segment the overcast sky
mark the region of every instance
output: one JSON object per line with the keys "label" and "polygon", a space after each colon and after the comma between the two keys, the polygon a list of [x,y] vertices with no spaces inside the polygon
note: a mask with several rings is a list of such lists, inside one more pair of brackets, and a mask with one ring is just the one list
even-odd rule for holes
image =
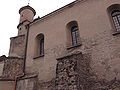
{"label": "overcast sky", "polygon": [[[10,37],[13,37],[17,35],[18,29],[17,31],[17,27],[19,20],[19,12],[18,14],[19,9],[23,6],[26,6],[29,0],[2,0],[0,3],[0,56],[3,55],[9,56],[8,55],[10,43]],[[41,17],[61,7],[75,0],[30,0],[30,6],[34,8],[35,9],[37,14],[36,14],[35,18],[36,17],[40,16]]]}

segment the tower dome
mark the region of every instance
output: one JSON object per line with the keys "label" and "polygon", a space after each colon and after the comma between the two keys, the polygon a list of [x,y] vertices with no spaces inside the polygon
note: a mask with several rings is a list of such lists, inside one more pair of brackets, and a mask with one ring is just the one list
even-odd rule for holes
{"label": "tower dome", "polygon": [[34,19],[32,18],[36,15],[36,11],[30,6],[29,5],[25,6],[21,8],[20,8],[19,12],[20,16],[20,23],[24,22],[25,21],[29,21],[30,22]]}

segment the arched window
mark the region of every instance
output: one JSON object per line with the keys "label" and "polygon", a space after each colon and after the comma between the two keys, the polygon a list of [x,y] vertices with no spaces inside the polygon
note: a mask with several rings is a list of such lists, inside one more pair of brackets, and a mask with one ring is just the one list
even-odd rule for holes
{"label": "arched window", "polygon": [[69,38],[69,41],[72,46],[75,46],[80,45],[80,41],[79,30],[78,25],[76,21],[72,21],[68,23],[67,26],[68,32],[69,36],[68,34]]}
{"label": "arched window", "polygon": [[120,4],[114,4],[110,6],[107,8],[107,9],[110,17],[112,21],[112,23],[113,29],[114,27],[117,32],[119,31],[120,33]]}
{"label": "arched window", "polygon": [[116,10],[111,13],[111,14],[115,27],[117,31],[120,31],[120,11],[118,10]]}
{"label": "arched window", "polygon": [[43,34],[39,34],[39,36],[38,34],[36,38],[37,42],[36,49],[37,55],[35,56],[43,56],[44,54],[44,35]]}

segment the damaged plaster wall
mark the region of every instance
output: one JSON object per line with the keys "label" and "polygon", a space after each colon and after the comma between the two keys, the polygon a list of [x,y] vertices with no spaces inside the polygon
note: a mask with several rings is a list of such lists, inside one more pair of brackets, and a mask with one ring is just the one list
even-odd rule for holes
{"label": "damaged plaster wall", "polygon": [[[38,85],[40,90],[48,90],[53,87],[55,83],[53,84],[55,78],[57,73],[56,72],[56,65],[60,63],[58,62],[57,64],[56,58],[59,58],[66,55],[66,56],[70,53],[72,54],[76,52],[81,51],[84,59],[73,58],[75,61],[80,59],[82,62],[78,62],[78,67],[76,72],[78,73],[79,78],[80,82],[79,87],[84,90],[108,90],[110,89],[115,90],[119,90],[120,84],[119,85],[120,79],[120,68],[119,70],[120,64],[120,37],[119,35],[115,36],[111,35],[115,32],[111,26],[111,24],[107,13],[107,9],[110,5],[118,3],[120,3],[120,0],[86,0],[86,1],[80,4],[80,3],[77,4],[72,6],[60,13],[60,12],[52,16],[52,15],[48,18],[36,22],[30,26],[28,41],[27,53],[26,66],[26,72],[29,73],[34,73],[38,74]],[[78,23],[80,34],[81,41],[82,45],[78,47],[75,48],[75,47],[68,50],[67,47],[67,43],[68,41],[66,29],[66,24],[72,21],[76,20]],[[35,54],[35,48],[36,44],[35,40],[36,36],[42,32],[45,36],[45,56],[36,58]],[[70,61],[68,60],[70,59],[66,60],[64,61]],[[19,53],[19,49],[15,49],[18,50]],[[84,73],[81,72],[83,71]],[[67,81],[63,82],[64,83]]]}
{"label": "damaged plaster wall", "polygon": [[17,82],[17,86],[16,90],[38,90],[37,87],[37,78],[31,78],[27,79],[19,80]]}
{"label": "damaged plaster wall", "polygon": [[[78,60],[81,61],[82,57],[81,59],[81,55],[80,53],[79,58],[76,57],[78,56],[74,54],[74,55],[67,56],[59,59],[58,60],[56,72],[56,80],[55,84],[56,86],[56,90],[68,90],[66,89],[71,90],[79,90],[80,89],[79,86],[79,75],[77,70],[78,66],[77,68]],[[84,70],[82,70],[83,72],[81,73],[84,73]]]}
{"label": "damaged plaster wall", "polygon": [[48,82],[44,82],[44,83],[42,82],[40,83],[39,79],[37,83],[38,87],[37,90],[120,90],[120,80],[119,80],[116,78],[113,79],[108,81],[107,79],[99,79],[99,77],[95,74],[97,73],[94,73],[90,65],[92,61],[91,60],[91,54],[82,54],[81,52],[78,52],[74,53],[70,55],[65,56],[57,59],[56,77],[56,78]]}
{"label": "damaged plaster wall", "polygon": [[111,35],[111,32],[104,31],[104,32],[98,34],[91,38],[82,39],[82,41],[84,45],[81,47],[85,54],[86,53],[90,53],[91,57],[91,61],[90,65],[93,73],[94,72],[96,74],[99,79],[105,79],[109,81],[114,79],[115,78],[120,79],[120,68],[119,70],[120,64],[120,60],[119,62],[120,57],[119,52],[120,54],[120,45],[119,47],[120,41],[119,43],[120,38],[119,36],[115,36]]}
{"label": "damaged plaster wall", "polygon": [[20,35],[16,37],[13,37],[10,39],[11,41],[10,45],[9,56],[18,57],[23,58],[25,53],[25,35]]}
{"label": "damaged plaster wall", "polygon": [[[112,27],[111,28],[111,24],[107,10],[108,7],[113,4],[120,3],[120,0],[85,0],[85,1],[73,5],[73,6],[69,7],[66,9],[43,19],[39,20],[35,22],[30,25],[27,50],[26,68],[26,72],[29,72],[38,74],[38,77],[41,82],[47,82],[52,80],[56,75],[56,65],[57,63],[56,58],[58,58],[66,55],[73,52],[81,51],[83,54],[90,55],[90,65],[91,71],[89,72],[93,73],[101,80],[105,79],[106,81],[110,81],[115,79],[115,77],[118,81],[120,78],[120,73],[119,68],[120,63],[119,59],[120,59],[119,55],[120,45],[120,36],[113,36],[114,31]],[[78,47],[69,49],[68,51],[67,47],[68,37],[67,38],[66,24],[74,20],[78,22],[79,31],[81,42],[82,45]],[[45,37],[45,54],[43,57],[39,57],[35,59],[35,48],[36,44],[35,40],[36,36],[41,33],[43,33]]]}
{"label": "damaged plaster wall", "polygon": [[91,63],[91,55],[85,54],[84,55],[81,53],[77,53],[75,54],[71,54],[73,55],[66,56],[62,58],[58,59],[58,61],[56,73],[56,80],[55,84],[56,86],[56,90],[120,90],[120,80],[119,80],[115,78],[109,81],[108,81],[105,79],[99,79],[97,75],[96,74],[91,72],[90,61]]}
{"label": "damaged plaster wall", "polygon": [[4,61],[0,62],[0,78],[2,76],[4,64]]}
{"label": "damaged plaster wall", "polygon": [[24,62],[23,58],[12,57],[8,57],[5,61],[4,64],[3,73],[2,74],[2,78],[9,79],[15,79],[16,76],[19,75],[23,74],[23,69],[24,65],[23,67],[24,63]]}
{"label": "damaged plaster wall", "polygon": [[14,81],[0,81],[0,90],[14,90]]}

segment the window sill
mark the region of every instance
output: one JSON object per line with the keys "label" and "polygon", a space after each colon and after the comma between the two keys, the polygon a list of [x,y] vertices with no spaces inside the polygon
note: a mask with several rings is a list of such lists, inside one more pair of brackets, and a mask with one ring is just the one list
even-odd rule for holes
{"label": "window sill", "polygon": [[120,31],[117,31],[112,34],[114,36],[120,34]]}
{"label": "window sill", "polygon": [[67,50],[78,47],[82,45],[83,44],[80,44],[76,45],[67,47]]}
{"label": "window sill", "polygon": [[37,59],[41,57],[44,57],[44,54],[39,56],[33,58],[33,59]]}

